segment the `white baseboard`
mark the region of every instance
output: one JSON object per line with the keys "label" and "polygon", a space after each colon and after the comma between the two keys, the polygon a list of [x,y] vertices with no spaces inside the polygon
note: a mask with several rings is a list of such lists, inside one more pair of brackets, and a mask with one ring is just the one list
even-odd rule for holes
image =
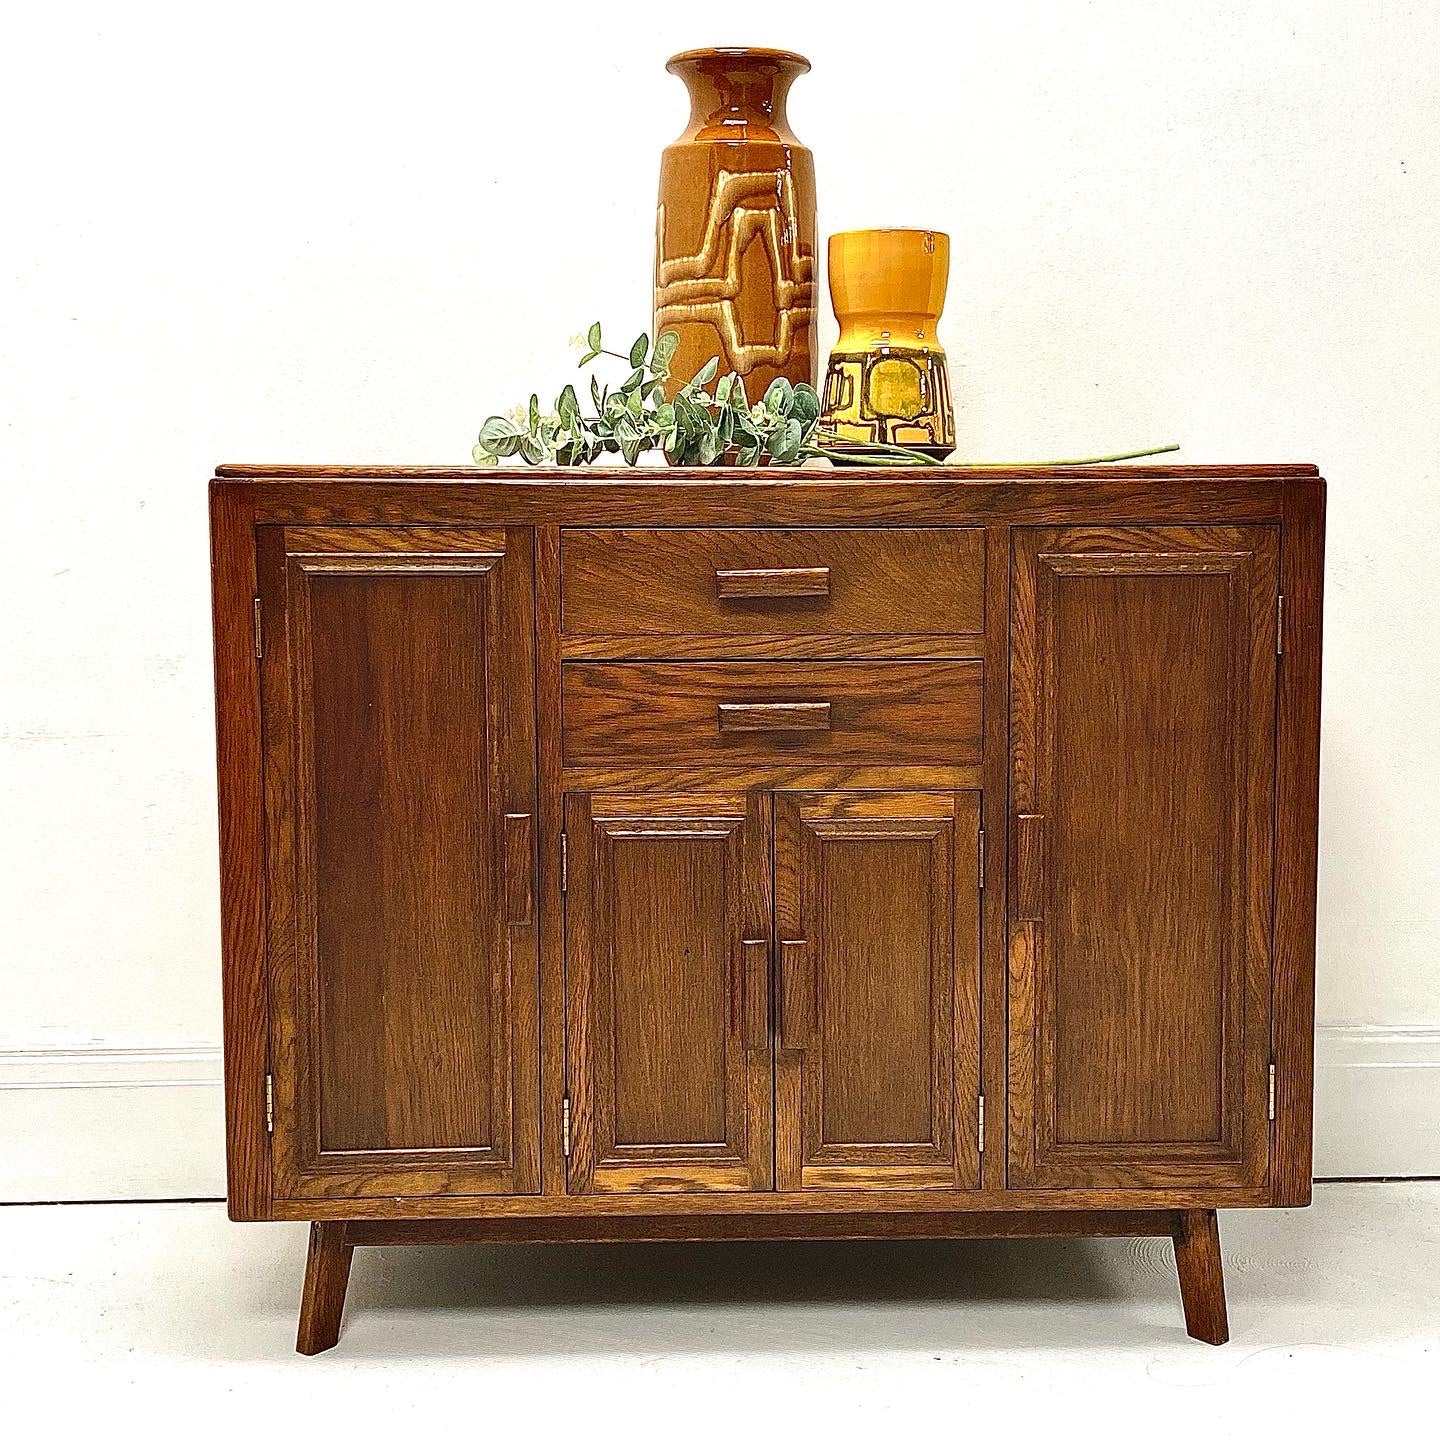
{"label": "white baseboard", "polygon": [[1319,1177],[1440,1175],[1440,1026],[1330,1026],[1317,1030],[1316,1061],[1315,1174]]}
{"label": "white baseboard", "polygon": [[[217,1197],[224,1194],[223,1105],[219,1046],[0,1051],[0,1202]],[[1440,1175],[1440,1027],[1322,1027],[1317,1033],[1315,1159],[1319,1177]]]}
{"label": "white baseboard", "polygon": [[0,1202],[221,1197],[225,1187],[222,1063],[218,1045],[166,1048],[0,1051]]}

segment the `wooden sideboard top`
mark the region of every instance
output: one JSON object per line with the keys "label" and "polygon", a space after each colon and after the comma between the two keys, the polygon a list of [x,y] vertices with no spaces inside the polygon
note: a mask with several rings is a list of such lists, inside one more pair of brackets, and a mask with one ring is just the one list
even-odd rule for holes
{"label": "wooden sideboard top", "polygon": [[949,465],[923,468],[797,467],[630,467],[621,465],[568,468],[515,466],[485,469],[474,465],[402,465],[225,463],[216,467],[217,479],[385,480],[465,481],[492,484],[575,484],[651,486],[701,481],[730,484],[761,483],[874,485],[895,483],[1070,481],[1076,482],[1197,479],[1214,480],[1297,479],[1317,478],[1320,472],[1314,464],[1285,464],[1022,466],[1010,467]]}

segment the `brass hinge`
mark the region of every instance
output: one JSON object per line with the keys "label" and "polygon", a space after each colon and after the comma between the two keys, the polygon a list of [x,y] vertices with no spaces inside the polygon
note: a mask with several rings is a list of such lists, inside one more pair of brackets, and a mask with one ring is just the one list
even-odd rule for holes
{"label": "brass hinge", "polygon": [[560,837],[560,887],[563,894],[567,891],[568,883],[568,835],[562,830]]}
{"label": "brass hinge", "polygon": [[982,1093],[978,1099],[977,1146],[979,1153],[983,1154],[985,1149],[985,1098]]}
{"label": "brass hinge", "polygon": [[1276,639],[1276,655],[1282,655],[1284,650],[1284,606],[1285,598],[1282,592],[1277,596]]}
{"label": "brass hinge", "polygon": [[978,831],[978,886],[982,891],[985,887],[986,832],[983,828]]}
{"label": "brass hinge", "polygon": [[1268,1119],[1273,1122],[1276,1117],[1276,1067],[1273,1062],[1269,1065],[1268,1082]]}
{"label": "brass hinge", "polygon": [[268,1072],[265,1078],[265,1104],[267,1133],[274,1133],[274,1098],[273,1075]]}
{"label": "brass hinge", "polygon": [[263,647],[261,613],[261,600],[257,596],[254,600],[254,636],[255,652],[257,659],[262,658]]}
{"label": "brass hinge", "polygon": [[562,1101],[562,1149],[565,1157],[569,1157],[571,1149],[570,1101],[567,1094]]}

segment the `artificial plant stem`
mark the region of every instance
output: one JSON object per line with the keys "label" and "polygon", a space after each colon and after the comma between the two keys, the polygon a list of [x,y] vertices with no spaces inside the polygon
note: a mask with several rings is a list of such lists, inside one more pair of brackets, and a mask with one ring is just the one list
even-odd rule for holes
{"label": "artificial plant stem", "polygon": [[1021,468],[1063,467],[1110,463],[1152,456],[1176,451],[1181,448],[1178,441],[1157,447],[1083,458],[1057,459],[1019,463],[1003,462],[983,462],[977,463],[963,462],[968,469],[1007,470]]}

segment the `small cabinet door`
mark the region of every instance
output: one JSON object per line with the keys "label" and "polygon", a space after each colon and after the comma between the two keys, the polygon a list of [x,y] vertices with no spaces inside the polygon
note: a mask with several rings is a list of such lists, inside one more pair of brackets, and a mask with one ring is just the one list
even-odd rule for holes
{"label": "small cabinet door", "polygon": [[979,965],[979,795],[974,793],[856,793],[777,794],[775,859],[779,988],[777,1079],[777,1184],[780,1189],[906,1189],[972,1187],[978,1185]]}
{"label": "small cabinet door", "polygon": [[1274,529],[1217,527],[1017,530],[1013,560],[1011,736],[1012,784],[1009,1004],[1009,1184],[1047,1188],[1263,1185],[1268,1163],[1269,973],[1277,609],[1277,544]]}
{"label": "small cabinet door", "polygon": [[528,1192],[538,1188],[537,957],[532,895],[534,792],[532,563],[530,531],[265,528],[260,548],[274,1119],[274,1184],[277,1197]]}
{"label": "small cabinet door", "polygon": [[566,1018],[570,1128],[568,1187],[571,1193],[770,1189],[773,1181],[773,1092],[770,1028],[770,796],[751,795],[571,795],[566,798]]}

